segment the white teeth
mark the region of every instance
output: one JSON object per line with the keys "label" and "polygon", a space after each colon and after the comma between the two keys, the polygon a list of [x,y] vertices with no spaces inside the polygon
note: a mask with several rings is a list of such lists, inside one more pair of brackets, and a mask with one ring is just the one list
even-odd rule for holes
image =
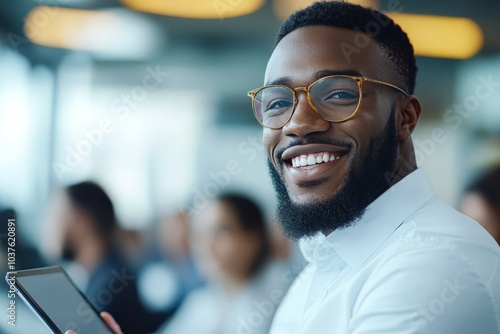
{"label": "white teeth", "polygon": [[337,159],[333,153],[325,152],[320,152],[322,153],[318,153],[298,156],[294,158],[291,159],[292,166],[295,167],[302,167],[314,165],[319,164],[325,162],[333,161]]}

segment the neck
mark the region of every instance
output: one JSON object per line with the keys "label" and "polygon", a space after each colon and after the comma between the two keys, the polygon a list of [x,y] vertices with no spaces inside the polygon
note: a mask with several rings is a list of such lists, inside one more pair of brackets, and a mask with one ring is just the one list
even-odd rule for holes
{"label": "neck", "polygon": [[225,286],[227,291],[231,294],[236,293],[243,289],[247,284],[249,280],[249,279],[248,275],[233,275],[229,276],[229,275],[224,278],[224,280]]}
{"label": "neck", "polygon": [[411,173],[417,169],[417,167],[413,146],[409,154],[403,154],[403,152],[399,154],[397,162],[395,171],[391,173],[391,172],[387,173],[385,176],[389,184],[389,187],[391,187],[398,182]]}

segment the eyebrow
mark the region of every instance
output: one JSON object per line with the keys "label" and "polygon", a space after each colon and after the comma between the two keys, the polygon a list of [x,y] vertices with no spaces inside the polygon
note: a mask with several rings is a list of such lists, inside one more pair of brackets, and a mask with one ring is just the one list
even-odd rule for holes
{"label": "eyebrow", "polygon": [[[317,80],[323,77],[333,75],[343,75],[358,76],[362,76],[362,75],[359,71],[352,69],[348,69],[344,70],[325,70],[317,71],[314,75],[314,80]],[[288,77],[284,76],[286,77],[281,77],[270,81],[264,84],[267,86],[268,85],[284,85],[289,87],[293,86],[292,84],[292,80]]]}

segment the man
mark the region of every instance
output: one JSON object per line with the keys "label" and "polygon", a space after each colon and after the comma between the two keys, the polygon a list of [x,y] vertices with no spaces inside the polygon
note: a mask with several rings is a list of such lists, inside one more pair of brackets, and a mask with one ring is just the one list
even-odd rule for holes
{"label": "man", "polygon": [[265,87],[250,91],[255,117],[264,126],[263,141],[269,157],[269,168],[278,199],[278,218],[285,233],[292,238],[301,239],[301,250],[309,263],[294,283],[277,312],[271,330],[271,334],[368,334],[425,333],[438,334],[477,333],[500,334],[500,250],[492,238],[475,222],[462,215],[437,198],[424,172],[417,168],[411,136],[421,112],[420,102],[413,94],[416,71],[413,49],[405,33],[387,17],[379,12],[343,2],[319,2],[291,16],[282,26],[265,74]]}
{"label": "man", "polygon": [[416,70],[413,49],[405,33],[382,13],[344,2],[319,2],[293,15],[282,25],[265,73],[265,86],[250,92],[256,117],[263,126],[263,141],[269,157],[269,168],[278,198],[278,217],[283,229],[290,237],[301,240],[301,250],[309,263],[287,294],[273,321],[271,334],[312,333],[379,333],[383,334],[420,333],[444,334],[453,333],[500,333],[500,250],[494,241],[478,224],[455,211],[436,196],[424,172],[417,168],[411,136],[421,113],[420,103],[413,94]]}

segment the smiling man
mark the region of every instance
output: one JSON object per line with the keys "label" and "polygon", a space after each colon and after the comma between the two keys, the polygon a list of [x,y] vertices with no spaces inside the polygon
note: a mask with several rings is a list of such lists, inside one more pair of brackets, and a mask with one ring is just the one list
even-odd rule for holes
{"label": "smiling man", "polygon": [[270,174],[278,197],[277,215],[283,230],[290,238],[299,239],[303,255],[309,262],[288,293],[273,322],[271,334],[312,333],[358,334],[365,333],[395,334],[408,333],[456,334],[461,333],[500,334],[500,250],[492,238],[475,222],[458,213],[436,196],[424,172],[417,168],[411,136],[421,113],[420,103],[413,93],[417,68],[412,46],[402,29],[380,12],[343,2],[319,2],[293,15],[282,25],[265,73],[265,85],[250,92],[254,114],[263,127],[263,141],[268,154]]}
{"label": "smiling man", "polygon": [[[269,157],[269,169],[278,199],[278,218],[284,232],[293,239],[299,239],[302,252],[309,263],[296,280],[279,308],[272,325],[271,334],[500,334],[500,249],[494,240],[479,224],[456,211],[436,196],[424,172],[417,168],[411,136],[421,113],[420,103],[413,94],[417,69],[413,49],[405,33],[382,13],[355,5],[337,1],[317,3],[291,16],[282,26],[265,74],[265,86],[250,92],[254,114],[263,127],[263,141]],[[120,334],[119,326],[105,313],[104,319]],[[231,334],[252,334],[235,328]]]}

